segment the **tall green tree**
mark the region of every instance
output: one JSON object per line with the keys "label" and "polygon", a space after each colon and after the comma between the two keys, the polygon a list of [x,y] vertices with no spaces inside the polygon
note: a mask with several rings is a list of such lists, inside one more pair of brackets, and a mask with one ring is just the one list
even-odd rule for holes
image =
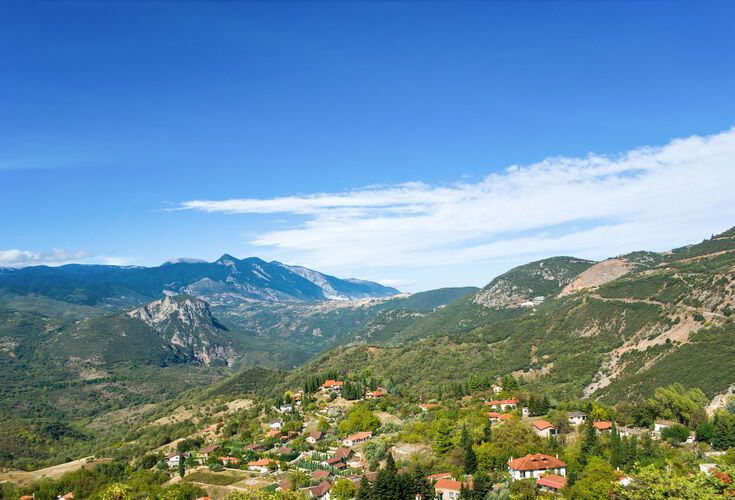
{"label": "tall green tree", "polygon": [[618,468],[623,466],[625,459],[622,441],[615,421],[613,419],[610,438],[610,462],[612,466]]}
{"label": "tall green tree", "polygon": [[477,458],[473,446],[473,441],[466,424],[462,427],[460,443],[463,449],[464,461],[464,470],[466,474],[470,474],[474,473],[477,467]]}
{"label": "tall green tree", "polygon": [[585,423],[580,450],[580,460],[583,465],[586,465],[592,457],[599,455],[600,450],[597,432],[593,424],[593,420],[589,417]]}

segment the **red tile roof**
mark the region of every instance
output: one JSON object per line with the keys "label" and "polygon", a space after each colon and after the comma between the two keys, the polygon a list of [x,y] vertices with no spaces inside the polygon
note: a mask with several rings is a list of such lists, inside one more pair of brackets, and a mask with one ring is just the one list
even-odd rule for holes
{"label": "red tile roof", "polygon": [[500,418],[501,414],[496,412],[486,412],[486,415],[490,418]]}
{"label": "red tile roof", "polygon": [[330,388],[339,386],[340,388],[343,384],[343,382],[335,380],[330,379],[326,381],[322,384],[322,388]]}
{"label": "red tile roof", "polygon": [[352,454],[353,453],[352,449],[343,447],[337,449],[334,454],[334,458],[345,459],[349,458]]}
{"label": "red tile roof", "polygon": [[567,478],[561,476],[555,475],[548,475],[540,478],[536,481],[539,486],[545,486],[556,490],[561,489],[565,487],[567,483]]}
{"label": "red tile roof", "polygon": [[557,458],[543,454],[529,454],[524,457],[518,458],[514,460],[510,460],[508,464],[511,469],[522,471],[526,471],[552,469],[566,467],[566,464]]}
{"label": "red tile roof", "polygon": [[309,434],[309,438],[310,437],[317,441],[321,439],[323,435],[323,433],[319,431],[314,431]]}
{"label": "red tile roof", "polygon": [[372,432],[366,431],[362,431],[351,435],[346,438],[346,439],[351,441],[360,440],[364,440],[372,437]]}
{"label": "red tile roof", "polygon": [[555,426],[549,422],[544,420],[538,420],[533,423],[533,426],[537,429],[541,431],[551,428],[555,428]]}
{"label": "red tile roof", "polygon": [[509,420],[513,418],[513,415],[511,414],[503,414],[499,416],[500,421],[501,420]]}
{"label": "red tile roof", "polygon": [[593,423],[593,426],[598,430],[610,430],[612,426],[611,422],[607,421],[597,421]]}
{"label": "red tile roof", "polygon": [[247,466],[249,467],[253,466],[262,467],[267,467],[270,463],[275,462],[274,460],[267,458],[263,458],[256,461],[254,461],[248,462]]}
{"label": "red tile roof", "polygon": [[310,488],[310,492],[313,496],[318,497],[324,496],[331,488],[331,484],[326,480],[316,486]]}
{"label": "red tile roof", "polygon": [[501,405],[517,405],[517,400],[515,399],[507,399],[505,400],[495,400],[489,401],[485,403],[486,406]]}
{"label": "red tile roof", "polygon": [[327,470],[321,469],[319,469],[312,472],[311,477],[315,480],[319,481],[327,479],[331,474],[331,472]]}
{"label": "red tile roof", "polygon": [[434,487],[437,493],[441,493],[449,491],[457,492],[461,491],[463,483],[467,487],[472,488],[472,483],[462,482],[451,479],[441,478],[435,483]]}

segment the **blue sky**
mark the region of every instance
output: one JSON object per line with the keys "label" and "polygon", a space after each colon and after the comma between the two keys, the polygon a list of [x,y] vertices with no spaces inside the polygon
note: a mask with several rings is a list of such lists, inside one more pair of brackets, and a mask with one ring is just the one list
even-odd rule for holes
{"label": "blue sky", "polygon": [[729,2],[327,3],[289,2],[9,2],[0,6],[0,265],[56,264],[71,261],[154,265],[174,256],[215,259],[223,253],[287,261],[346,276],[380,280],[410,291],[445,285],[482,284],[515,264],[561,253],[597,259],[638,248],[660,249],[694,241],[735,224],[735,197],[731,192],[735,114],[735,37],[731,36],[735,7]]}

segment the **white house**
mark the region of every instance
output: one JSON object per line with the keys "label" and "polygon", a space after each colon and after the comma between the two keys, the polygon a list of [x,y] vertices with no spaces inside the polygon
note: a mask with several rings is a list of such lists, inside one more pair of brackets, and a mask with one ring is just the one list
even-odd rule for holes
{"label": "white house", "polygon": [[[435,492],[438,499],[445,500],[455,500],[459,498],[463,483],[449,478],[439,478],[434,485]],[[466,488],[468,483],[464,483]]]}
{"label": "white house", "polygon": [[271,430],[278,430],[282,428],[283,423],[280,419],[278,420],[274,420],[269,422],[269,426]]}
{"label": "white house", "polygon": [[486,402],[485,405],[493,409],[504,411],[510,409],[515,409],[517,406],[517,399],[507,399],[505,400],[494,400]]}
{"label": "white house", "polygon": [[271,459],[267,458],[263,458],[255,461],[248,462],[247,466],[248,470],[257,472],[264,473],[268,472],[268,467],[270,463],[275,463],[275,461]]}
{"label": "white house", "polygon": [[524,457],[515,459],[510,458],[508,462],[509,472],[513,480],[519,480],[529,478],[539,478],[544,475],[551,474],[566,477],[566,469],[567,465],[562,461],[555,457],[543,454],[529,454]]}
{"label": "white house", "polygon": [[306,441],[310,443],[310,444],[314,444],[321,440],[323,436],[323,433],[319,431],[315,431],[313,432],[312,432],[307,436]]}
{"label": "white house", "polygon": [[293,410],[293,406],[290,404],[283,404],[279,406],[278,411],[281,413],[291,413]]}
{"label": "white house", "polygon": [[665,429],[677,424],[678,423],[670,420],[657,420],[654,424],[654,429],[652,435],[653,437],[660,438],[661,436],[661,432]]}
{"label": "white house", "polygon": [[580,411],[574,411],[569,413],[568,411],[567,416],[569,424],[576,426],[583,424],[586,420],[586,414]]}
{"label": "white house", "polygon": [[166,463],[168,467],[172,468],[176,468],[179,466],[179,462],[186,457],[182,457],[181,452],[175,451],[165,457]]}
{"label": "white house", "polygon": [[369,440],[372,436],[372,432],[368,431],[364,431],[353,434],[349,436],[342,441],[345,446],[351,447],[355,445]]}
{"label": "white house", "polygon": [[557,434],[557,429],[554,425],[547,421],[543,420],[539,420],[532,423],[536,433],[541,437],[547,438],[553,436]]}
{"label": "white house", "polygon": [[493,383],[492,388],[493,393],[498,394],[502,392],[503,391],[502,387],[496,384],[494,384]]}

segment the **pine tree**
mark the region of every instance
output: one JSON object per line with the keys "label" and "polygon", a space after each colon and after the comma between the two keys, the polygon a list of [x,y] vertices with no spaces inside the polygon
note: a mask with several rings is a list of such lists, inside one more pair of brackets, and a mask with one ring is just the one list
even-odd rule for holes
{"label": "pine tree", "polygon": [[464,450],[464,470],[466,474],[472,474],[476,470],[477,464],[477,459],[473,447],[473,441],[466,425],[464,424],[461,435],[461,445]]}

